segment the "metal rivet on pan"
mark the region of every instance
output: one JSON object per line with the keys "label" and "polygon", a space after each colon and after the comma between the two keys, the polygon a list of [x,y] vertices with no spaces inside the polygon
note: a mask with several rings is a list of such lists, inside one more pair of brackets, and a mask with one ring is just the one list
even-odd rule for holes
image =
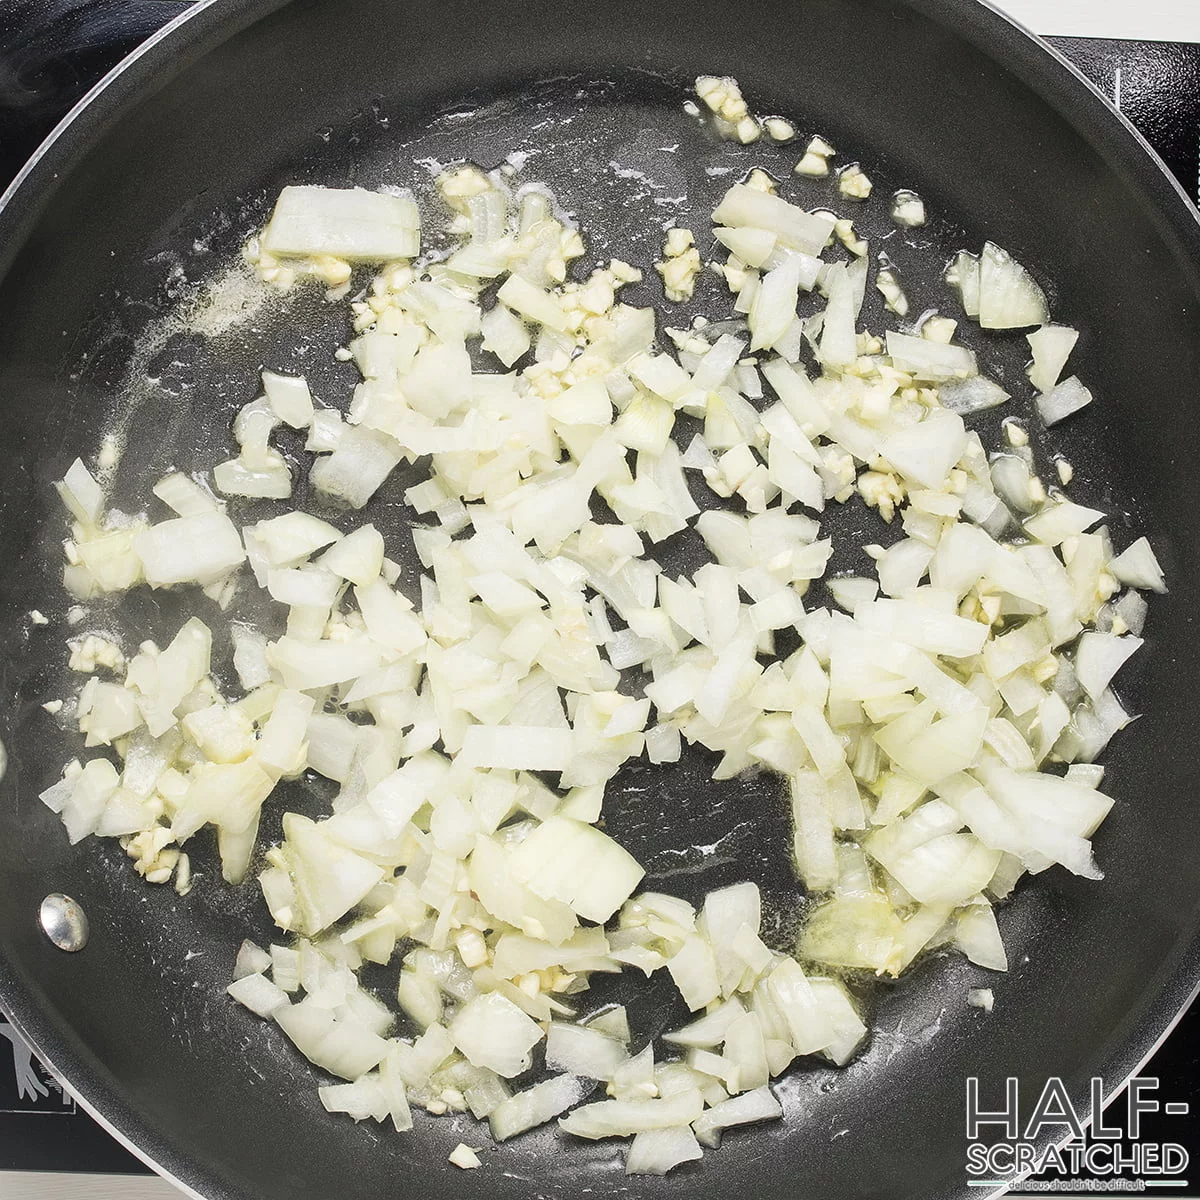
{"label": "metal rivet on pan", "polygon": [[39,912],[41,926],[51,942],[62,951],[76,952],[84,948],[88,940],[89,932],[88,920],[82,908],[72,898],[60,893],[52,893],[42,901]]}

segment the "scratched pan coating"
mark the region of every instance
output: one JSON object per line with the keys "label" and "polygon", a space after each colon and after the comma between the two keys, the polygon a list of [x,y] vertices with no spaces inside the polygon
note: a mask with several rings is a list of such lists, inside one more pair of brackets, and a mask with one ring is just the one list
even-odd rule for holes
{"label": "scratched pan coating", "polygon": [[[1182,197],[1120,119],[1068,68],[991,11],[945,0],[827,0],[643,6],[624,0],[592,10],[533,3],[403,6],[377,0],[218,0],[175,29],[112,82],[57,139],[0,214],[0,365],[3,588],[3,738],[12,762],[0,789],[0,1003],[115,1132],[166,1172],[212,1200],[346,1197],[717,1196],[950,1197],[964,1194],[963,1081],[974,1074],[994,1096],[1007,1074],[1039,1089],[1047,1074],[1063,1075],[1082,1108],[1090,1075],[1116,1084],[1144,1059],[1194,990],[1200,901],[1196,808],[1197,538],[1189,516],[1196,433],[1200,236]],[[902,185],[921,192],[933,217],[926,229],[899,235],[880,201],[864,210],[860,227],[902,267],[917,309],[947,303],[937,272],[952,250],[992,237],[1030,264],[1048,287],[1056,317],[1085,331],[1073,364],[1099,398],[1051,439],[1076,467],[1075,498],[1111,512],[1118,542],[1147,531],[1160,549],[1173,592],[1152,606],[1146,647],[1129,670],[1123,694],[1143,718],[1119,737],[1107,759],[1117,806],[1096,841],[1108,879],[1095,885],[1052,871],[1026,884],[1000,915],[1013,970],[996,980],[954,957],[932,957],[898,985],[865,990],[874,1032],[862,1057],[840,1072],[803,1059],[777,1083],[785,1121],[729,1133],[720,1151],[661,1180],[625,1179],[619,1144],[564,1144],[551,1126],[484,1153],[484,1170],[453,1173],[444,1160],[456,1142],[487,1143],[470,1118],[424,1120],[405,1137],[325,1115],[313,1072],[278,1032],[223,997],[237,943],[271,933],[254,885],[232,891],[216,883],[212,849],[196,845],[197,889],[186,899],[141,884],[112,842],[68,847],[59,822],[35,798],[79,747],[39,706],[68,689],[57,543],[66,528],[49,483],[108,429],[127,431],[117,503],[145,508],[147,483],[170,467],[203,468],[225,456],[232,413],[250,398],[259,366],[304,370],[325,402],[345,406],[355,373],[329,356],[347,337],[344,310],[312,296],[258,306],[219,336],[202,336],[178,321],[192,296],[215,283],[285,182],[429,185],[428,160],[498,166],[513,149],[526,155],[516,179],[546,182],[590,237],[589,260],[616,253],[648,267],[667,223],[690,224],[704,247],[714,199],[752,164],[774,170],[790,199],[818,205],[828,186],[788,178],[797,149],[716,143],[681,107],[686,82],[702,71],[736,74],[759,111],[778,111],[862,161],[881,196]],[[788,865],[789,824],[779,781],[767,773],[712,783],[712,756],[691,750],[677,767],[630,764],[609,788],[605,826],[648,866],[648,884],[695,899],[713,887],[750,877],[763,887],[772,941],[786,947],[803,901]],[[663,975],[645,985],[599,980],[594,1000],[629,999],[636,1038],[645,1039],[684,1018]],[[185,608],[174,595],[140,593],[96,612],[85,627],[170,635]],[[51,890],[76,896],[91,916],[91,944],[74,957],[56,952],[36,929],[37,903]],[[400,471],[369,508],[410,582],[416,573]],[[965,330],[1027,413],[1022,338]],[[889,536],[854,503],[827,514],[841,569],[855,569],[860,542]],[[675,323],[729,303],[709,276]],[[668,570],[696,566],[696,541],[681,535],[662,551]],[[316,812],[329,793],[307,782],[285,796],[286,805]],[[967,1008],[967,987],[992,985],[995,1013]],[[653,274],[629,298],[661,301]],[[866,325],[881,326],[878,296],[869,298]],[[53,622],[33,629],[25,615],[36,606]],[[991,444],[999,416],[977,424]],[[396,967],[369,976],[385,989]]]}

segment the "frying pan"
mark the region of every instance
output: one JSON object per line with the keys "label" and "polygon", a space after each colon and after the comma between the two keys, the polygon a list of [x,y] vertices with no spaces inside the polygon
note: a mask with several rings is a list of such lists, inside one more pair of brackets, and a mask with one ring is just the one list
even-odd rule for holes
{"label": "frying pan", "polygon": [[[113,75],[60,130],[6,197],[0,215],[0,590],[4,611],[0,732],[11,758],[0,792],[0,1002],[91,1111],[143,1158],[196,1194],[211,1198],[695,1196],[948,1197],[964,1195],[964,1080],[976,1076],[986,1099],[1017,1075],[1029,1104],[1048,1076],[1061,1076],[1083,1112],[1092,1075],[1114,1089],[1143,1062],[1193,995],[1200,970],[1200,826],[1196,804],[1200,581],[1194,508],[1200,337],[1200,228],[1182,194],[1130,127],[1064,62],[992,10],[966,0],[780,0],[566,6],[541,0],[417,5],[368,0],[213,0],[168,29]],[[922,232],[885,243],[922,303],[947,305],[936,271],[952,250],[991,237],[1029,263],[1050,291],[1055,316],[1085,331],[1073,364],[1099,398],[1051,439],[1077,470],[1073,498],[1109,510],[1118,545],[1148,532],[1166,565],[1172,593],[1153,604],[1145,649],[1123,678],[1125,702],[1142,715],[1105,756],[1116,807],[1096,840],[1106,880],[1087,884],[1055,869],[1027,882],[1000,915],[1013,970],[992,979],[955,956],[932,956],[899,985],[867,993],[874,1034],[861,1058],[840,1072],[802,1061],[777,1083],[785,1121],[729,1134],[720,1151],[661,1180],[626,1180],[612,1144],[567,1145],[551,1126],[484,1154],[484,1170],[452,1173],[445,1156],[458,1141],[480,1144],[470,1119],[423,1120],[405,1137],[327,1117],[317,1099],[314,1074],[278,1033],[223,997],[238,941],[271,933],[253,885],[233,892],[218,884],[211,848],[194,846],[199,884],[186,900],[141,884],[113,842],[69,847],[59,823],[35,798],[80,747],[39,705],[69,691],[62,641],[73,628],[168,634],[184,609],[176,595],[138,596],[69,625],[56,548],[66,526],[49,486],[76,454],[93,455],[105,428],[125,431],[117,502],[144,507],[146,479],[224,458],[231,412],[248,400],[260,365],[304,370],[327,403],[344,404],[354,380],[328,354],[346,335],[342,313],[311,295],[244,314],[219,336],[199,336],[174,315],[214,281],[285,182],[409,184],[423,177],[417,158],[497,164],[515,147],[529,153],[524,176],[548,182],[594,237],[594,255],[620,252],[647,265],[668,219],[705,231],[711,203],[731,178],[760,162],[786,178],[795,151],[716,145],[681,111],[682,87],[701,71],[735,74],[759,111],[779,111],[863,161],[881,193],[914,186],[935,218]],[[633,766],[610,786],[607,827],[649,866],[649,884],[690,896],[743,877],[764,887],[775,942],[786,943],[800,897],[788,867],[786,813],[777,781],[763,776],[710,784],[711,761],[692,753],[676,770]],[[37,904],[51,890],[71,893],[91,915],[91,945],[75,956],[56,951],[37,929]],[[1013,412],[1028,409],[1020,336],[972,333],[1014,393]],[[633,1001],[634,1035],[644,1039],[681,1019],[668,986],[656,980]],[[395,556],[411,555],[400,479],[373,502]],[[846,546],[877,530],[860,508],[831,517],[834,539]],[[965,1005],[967,987],[993,985],[998,1003],[990,1016]],[[284,797],[288,806],[317,811],[323,796],[313,782]],[[890,227],[878,207],[860,223],[878,241]]]}

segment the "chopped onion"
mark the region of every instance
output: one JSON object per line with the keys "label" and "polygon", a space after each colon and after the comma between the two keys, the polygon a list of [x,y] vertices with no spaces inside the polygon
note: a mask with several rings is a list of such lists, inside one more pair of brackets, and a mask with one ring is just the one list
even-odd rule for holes
{"label": "chopped onion", "polygon": [[717,226],[713,231],[714,237],[749,267],[762,267],[774,252],[778,240],[776,234],[767,229],[750,226],[738,228],[728,228]]}
{"label": "chopped onion", "polygon": [[317,490],[354,508],[362,508],[402,458],[402,451],[398,443],[387,434],[359,426],[348,426],[341,435],[332,453],[314,463],[310,472],[310,480]]}
{"label": "chopped onion", "polygon": [[146,580],[153,587],[165,587],[187,582],[210,584],[222,578],[241,564],[246,557],[241,538],[231,520],[221,512],[213,511],[162,522],[134,536],[133,547],[141,561]]}
{"label": "chopped onion", "polygon": [[272,1016],[276,1010],[289,1003],[287,994],[275,984],[260,974],[250,974],[238,979],[227,988],[228,994],[258,1016],[266,1018]]}
{"label": "chopped onion", "polygon": [[560,1075],[544,1081],[523,1092],[517,1093],[487,1114],[492,1134],[496,1141],[504,1141],[524,1131],[547,1122],[575,1105],[588,1094],[593,1086],[570,1075]]}
{"label": "chopped onion", "polygon": [[967,995],[968,1002],[971,1006],[980,1008],[987,1012],[992,1012],[994,1004],[994,997],[992,989],[969,989]]}
{"label": "chopped onion", "polygon": [[1098,698],[1104,691],[1113,677],[1129,658],[1143,644],[1142,639],[1132,636],[1119,637],[1114,635],[1090,631],[1081,635],[1075,657],[1075,670],[1080,684],[1092,699]]}
{"label": "chopped onion", "polygon": [[748,314],[748,324],[752,334],[751,351],[774,347],[787,331],[795,317],[798,290],[801,282],[802,261],[799,256],[786,256],[781,264],[768,271],[763,277]]}
{"label": "chopped onion", "polygon": [[501,1077],[510,1078],[527,1069],[530,1063],[530,1049],[545,1036],[540,1027],[500,992],[489,992],[471,1000],[463,1006],[447,1028],[455,1045],[473,1065],[488,1068]]}
{"label": "chopped onion", "polygon": [[1050,318],[1044,293],[1025,268],[1015,261],[1009,253],[993,243],[987,242],[984,247],[980,262],[979,305],[979,323],[985,329],[1009,329],[1045,324]]}
{"label": "chopped onion", "polygon": [[270,953],[265,951],[249,940],[245,940],[239,948],[233,972],[234,982],[252,974],[265,974],[272,969],[272,957]]}
{"label": "chopped onion", "polygon": [[704,1110],[704,1101],[698,1090],[683,1092],[668,1099],[654,1099],[643,1101],[603,1101],[585,1105],[559,1121],[560,1127],[566,1132],[581,1138],[598,1139],[616,1136],[630,1136],[641,1132],[690,1125],[701,1117]]}
{"label": "chopped onion", "polygon": [[[849,223],[790,204],[760,171],[728,190],[714,214],[730,308],[661,334],[655,312],[619,296],[642,273],[615,257],[584,274],[569,268],[588,248],[543,190],[465,165],[438,176],[452,241],[422,256],[415,200],[354,189],[287,188],[247,259],[265,281],[321,278],[331,302],[351,293],[352,262],[384,261],[348,302],[352,341],[336,354],[362,375],[346,412],[316,407],[305,379],[263,371],[262,391],[233,417],[236,456],[209,466],[220,493],[290,502],[241,530],[198,473],[160,478],[152,493],[177,515],[159,524],[106,509],[112,454],[101,453],[103,487],[77,459],[58,488],[71,519],[63,583],[81,601],[138,587],[198,587],[229,620],[236,682],[226,668],[224,630],[191,617],[164,649],[133,629],[73,637],[70,666],[87,675],[73,714],[82,735],[105,756],[69,764],[42,797],[71,838],[116,837],[147,882],[190,886],[189,840],[211,824],[227,881],[248,875],[264,807],[280,782],[310,771],[331,783],[324,812],[287,814],[257,878],[269,911],[295,944],[239,951],[229,996],[277,1023],[311,1062],[348,1082],[319,1088],[327,1110],[410,1130],[413,1107],[487,1117],[498,1141],[564,1114],[604,1081],[609,1097],[571,1112],[561,1127],[579,1138],[630,1137],[628,1173],[663,1174],[718,1142],[722,1128],[781,1115],[769,1081],[810,1053],[842,1066],[858,1052],[868,1028],[842,972],[900,975],[925,951],[952,945],[986,970],[1008,966],[992,906],[1023,876],[1058,865],[1091,880],[1102,877],[1090,841],[1112,806],[1091,763],[1130,718],[1110,684],[1140,642],[1148,590],[1164,590],[1163,572],[1144,537],[1115,558],[1102,513],[1047,492],[1022,424],[1004,423],[1010,450],[991,459],[963,419],[1011,398],[954,339],[955,322],[924,313],[907,334],[858,329],[872,276],[893,308],[904,307],[894,272],[871,259]],[[685,743],[712,752],[715,781],[766,768],[783,776],[790,793],[796,873],[813,898],[789,956],[765,944],[758,886],[733,882],[692,903],[639,888],[644,868],[602,827],[608,787],[631,760],[682,763]],[[1042,290],[1006,252],[988,242],[980,258],[960,253],[946,274],[985,329],[1028,328],[1038,404],[1048,425],[1091,399],[1077,378],[1058,382],[1077,335],[1049,321]],[[668,976],[695,1019],[662,1039],[673,1060],[655,1062],[656,1043],[631,1040],[629,1014],[587,1003],[594,976],[629,969]],[[820,517],[857,493],[881,518],[862,564],[842,563]],[[709,77],[700,92],[718,120],[747,141],[762,129],[733,80]],[[356,509],[405,504],[419,569]],[[399,953],[394,1007],[359,985],[363,964],[393,965]],[[680,278],[700,263],[692,231],[671,230],[665,258]],[[512,1095],[543,1037],[552,1078]],[[300,462],[271,444],[282,424],[307,431]],[[340,511],[328,521],[300,510],[299,497]],[[468,1170],[481,1160],[461,1142],[449,1160]],[[907,221],[921,201],[901,193],[895,211]],[[837,236],[851,261],[822,261]],[[806,158],[834,153],[816,138]]]}
{"label": "chopped onion", "polygon": [[309,998],[299,1003],[278,1007],[273,1014],[273,1018],[302,1053],[318,1067],[348,1080],[357,1080],[378,1065],[388,1053],[388,1042],[350,1020],[338,1020],[329,1010],[317,1005]]}
{"label": "chopped onion", "polygon": [[1030,464],[1021,456],[1013,454],[999,454],[992,457],[990,468],[991,481],[997,493],[1011,511],[1020,514],[1032,513],[1037,507]]}
{"label": "chopped onion", "polygon": [[1139,537],[1126,550],[1112,559],[1107,568],[1116,579],[1130,587],[1139,588],[1161,593],[1166,592],[1163,572],[1149,542],[1145,537]]}
{"label": "chopped onion", "polygon": [[732,228],[750,227],[774,233],[780,245],[812,255],[820,255],[833,231],[833,220],[826,216],[808,213],[778,197],[743,184],[735,184],[726,194],[713,213],[713,221]]}
{"label": "chopped onion", "polygon": [[623,1045],[593,1028],[552,1022],[547,1033],[546,1054],[547,1066],[573,1075],[609,1081],[627,1056]]}
{"label": "chopped onion", "polygon": [[219,509],[219,504],[209,491],[190,478],[180,473],[176,472],[162,478],[154,486],[153,493],[181,517],[194,516]]}
{"label": "chopped onion", "polygon": [[264,370],[262,374],[263,388],[273,412],[284,423],[294,428],[305,428],[311,423],[314,406],[307,382],[303,377],[291,377]]}
{"label": "chopped onion", "polygon": [[1009,393],[993,381],[982,376],[976,376],[961,380],[953,380],[942,383],[939,388],[939,397],[942,404],[951,411],[963,415],[996,407],[1007,402],[1011,398]]}
{"label": "chopped onion", "polygon": [[419,251],[419,218],[416,205],[410,198],[383,194],[356,188],[342,190],[309,186],[289,186],[282,190],[263,238],[263,248],[274,255],[299,257],[326,255],[352,260],[381,261],[415,256]]}
{"label": "chopped onion", "polygon": [[857,358],[855,327],[856,310],[852,281],[847,268],[841,264],[835,264],[827,279],[829,301],[825,311],[819,346],[820,359],[825,365],[836,368],[851,366]]}
{"label": "chopped onion", "polygon": [[887,352],[896,367],[910,372],[920,378],[933,381],[946,381],[961,380],[978,373],[974,354],[964,347],[938,343],[889,330],[886,335]]}
{"label": "chopped onion", "polygon": [[1039,393],[1050,393],[1058,382],[1064,367],[1078,339],[1078,331],[1065,326],[1053,325],[1045,325],[1027,336],[1034,360],[1028,370],[1029,378]]}
{"label": "chopped onion", "polygon": [[721,1102],[706,1110],[692,1125],[699,1141],[711,1146],[718,1144],[721,1130],[737,1125],[782,1117],[782,1108],[768,1087],[764,1086]]}
{"label": "chopped onion", "polygon": [[1060,383],[1047,393],[1037,398],[1038,411],[1047,426],[1051,426],[1091,403],[1093,398],[1091,392],[1073,375]]}
{"label": "chopped onion", "polygon": [[692,1129],[686,1126],[674,1128],[647,1130],[635,1134],[626,1157],[626,1175],[664,1175],[681,1163],[702,1159],[703,1151]]}
{"label": "chopped onion", "polygon": [[1005,972],[1008,968],[1007,958],[996,922],[995,916],[990,904],[984,902],[969,905],[958,917],[955,929],[955,942],[971,961],[981,966]]}
{"label": "chopped onion", "polygon": [[513,852],[514,874],[539,896],[564,903],[585,918],[601,923],[607,921],[632,893],[644,873],[643,868],[618,844],[593,826],[561,817],[552,817],[536,828]]}

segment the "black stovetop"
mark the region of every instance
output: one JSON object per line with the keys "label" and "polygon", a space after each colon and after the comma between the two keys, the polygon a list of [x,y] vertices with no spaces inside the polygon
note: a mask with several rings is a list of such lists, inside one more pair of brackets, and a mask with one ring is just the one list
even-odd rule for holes
{"label": "black stovetop", "polygon": [[[164,23],[188,7],[188,0],[0,0],[0,191],[6,186],[48,131],[100,76]],[[1114,100],[1170,167],[1194,202],[1200,199],[1200,46],[1072,38],[1048,39]],[[22,1045],[0,1015],[0,1169],[93,1172],[139,1172],[147,1170],[77,1108],[69,1095]],[[1163,1099],[1189,1103],[1192,1113],[1200,1113],[1200,1004],[1184,1018],[1142,1074],[1158,1076]],[[1190,1134],[1181,1134],[1178,1117],[1146,1120],[1142,1140],[1172,1140],[1185,1144],[1194,1162],[1200,1161],[1200,1122],[1189,1120]]]}

